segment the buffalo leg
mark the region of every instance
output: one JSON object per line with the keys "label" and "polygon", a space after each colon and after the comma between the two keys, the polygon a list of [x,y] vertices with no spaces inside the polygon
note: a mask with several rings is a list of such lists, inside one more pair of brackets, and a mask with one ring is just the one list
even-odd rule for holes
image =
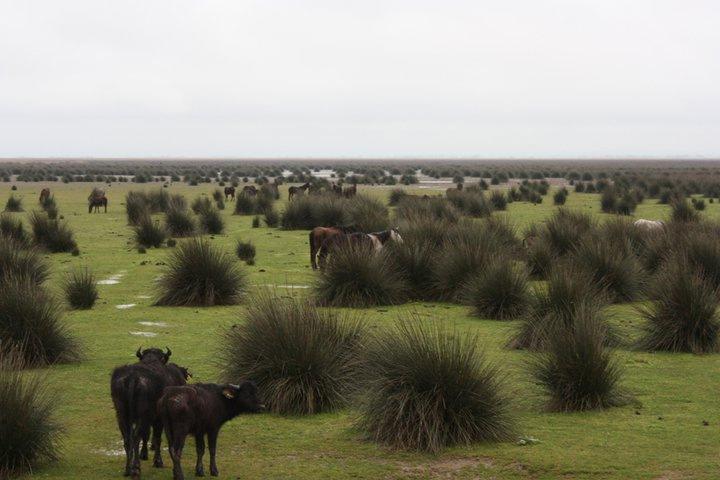
{"label": "buffalo leg", "polygon": [[141,432],[145,429],[140,425],[136,425],[132,432],[132,440],[131,438],[132,447],[131,477],[134,479],[139,479],[140,477],[141,466],[140,465],[140,452]]}
{"label": "buffalo leg", "polygon": [[182,453],[187,432],[176,429],[173,432],[172,438],[168,437],[170,455],[173,462],[173,480],[184,480],[184,476],[181,463]]}
{"label": "buffalo leg", "polygon": [[208,434],[208,444],[210,456],[210,472],[211,476],[218,476],[219,472],[216,463],[216,451],[217,443],[218,431],[209,431]]}
{"label": "buffalo leg", "polygon": [[123,443],[126,456],[126,463],[125,467],[124,476],[129,476],[131,472],[132,446],[131,439],[132,431],[127,431],[124,419],[118,418],[118,422],[119,426],[123,439]]}
{"label": "buffalo leg", "polygon": [[196,444],[196,452],[197,456],[195,474],[197,476],[204,476],[203,457],[205,449],[204,437],[203,433],[195,436]]}
{"label": "buffalo leg", "polygon": [[159,419],[153,427],[152,447],[151,447],[154,452],[154,456],[153,465],[156,468],[162,468],[163,464],[161,452],[161,444],[163,428],[163,423]]}

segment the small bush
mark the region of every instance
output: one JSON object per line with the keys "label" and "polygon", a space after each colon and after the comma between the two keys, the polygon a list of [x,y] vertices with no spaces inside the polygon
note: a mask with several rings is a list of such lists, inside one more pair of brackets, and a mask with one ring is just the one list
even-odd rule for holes
{"label": "small bush", "polygon": [[61,308],[43,288],[28,280],[11,277],[5,279],[0,285],[0,336],[3,340],[3,346],[16,350],[26,364],[36,366],[75,361],[80,358],[79,343],[71,336],[61,318]]}
{"label": "small bush", "polygon": [[7,212],[22,212],[23,210],[22,203],[22,199],[19,198],[12,195],[8,199],[4,211]]}
{"label": "small bush", "polygon": [[252,221],[252,225],[251,223],[252,228],[259,228],[260,226],[260,218],[259,216],[255,216]]}
{"label": "small bush", "polygon": [[320,304],[331,306],[354,307],[367,307],[377,305],[390,305],[402,303],[407,297],[407,287],[398,269],[390,256],[389,250],[384,249],[378,252],[363,246],[344,245],[336,249],[328,258],[313,287],[314,296]]}
{"label": "small bush", "polygon": [[387,209],[383,203],[379,200],[361,195],[357,195],[349,199],[345,200],[349,224],[354,226],[358,231],[371,232],[383,231],[388,229],[389,218]]}
{"label": "small bush", "polygon": [[395,210],[395,216],[396,222],[408,222],[428,220],[441,220],[447,222],[454,223],[458,221],[462,214],[451,204],[445,199],[441,197],[429,197],[425,198],[408,196],[400,201]]}
{"label": "small bush", "polygon": [[508,414],[508,401],[504,395],[501,372],[487,361],[477,347],[478,335],[444,331],[415,319],[401,322],[392,330],[371,340],[367,350],[365,366],[368,380],[360,398],[360,412],[357,426],[371,440],[396,448],[436,452],[447,446],[471,444],[476,442],[509,440],[513,436],[514,425]]}
{"label": "small bush", "polygon": [[703,277],[681,254],[670,259],[658,274],[651,295],[653,303],[639,310],[645,319],[644,333],[638,345],[643,349],[653,351],[657,350],[676,352],[711,353],[720,351],[720,318],[717,313],[718,303],[717,291]]}
{"label": "small bush", "polygon": [[704,211],[706,207],[705,203],[703,199],[692,199],[692,204],[696,211]]}
{"label": "small bush", "polygon": [[473,276],[464,288],[463,296],[466,303],[472,306],[474,315],[483,318],[490,318],[500,320],[514,319],[522,315],[528,307],[530,300],[530,295],[527,272],[508,258],[496,258],[487,267]]}
{"label": "small bush", "polygon": [[256,199],[242,193],[236,196],[235,208],[234,213],[237,215],[249,215],[257,213]]}
{"label": "small bush", "polygon": [[608,188],[603,191],[601,198],[601,210],[605,213],[615,213],[617,210],[617,206],[618,200],[616,192],[612,188]]}
{"label": "small bush", "polygon": [[567,200],[568,194],[568,193],[567,189],[563,187],[555,192],[553,196],[553,200],[555,205],[559,205],[561,206],[565,204]]}
{"label": "small bush", "polygon": [[202,196],[194,199],[191,205],[192,211],[197,215],[201,215],[205,211],[212,209],[213,207],[212,203],[209,198]]}
{"label": "small bush", "polygon": [[20,219],[16,219],[12,216],[8,214],[0,214],[0,236],[3,241],[14,241],[17,245],[26,246],[29,244],[29,238],[23,227],[23,223]]}
{"label": "small bush", "polygon": [[149,203],[145,192],[135,191],[129,191],[125,197],[125,206],[129,225],[135,225],[144,217],[151,213],[151,209],[148,204]]}
{"label": "small bush", "polygon": [[53,253],[66,252],[72,252],[77,246],[73,233],[65,222],[61,220],[53,220],[48,218],[47,215],[34,211],[30,215],[30,222],[33,234],[33,242],[37,245],[44,248]]}
{"label": "small bush", "polygon": [[237,304],[244,294],[247,287],[247,281],[245,273],[233,259],[232,257],[214,247],[207,241],[197,238],[193,238],[184,241],[170,254],[164,274],[158,284],[159,296],[155,305],[172,306],[205,306]]}
{"label": "small bush", "polygon": [[571,328],[565,328],[552,332],[547,341],[547,351],[531,364],[532,373],[538,383],[543,386],[549,397],[548,408],[553,411],[577,411],[601,409],[627,404],[630,398],[620,386],[622,370],[610,351],[605,347],[606,333],[605,323],[597,309],[584,304],[576,310]]}
{"label": "small bush", "polygon": [[589,233],[593,230],[595,225],[590,216],[584,213],[572,211],[561,207],[553,216],[549,218],[545,224],[546,231],[543,233],[555,254],[562,256],[574,250]]}
{"label": "small bush", "polygon": [[280,223],[280,215],[274,209],[270,208],[265,213],[264,217],[264,221],[267,227],[274,228],[278,227]]}
{"label": "small bush", "polygon": [[541,279],[545,279],[553,266],[559,261],[547,237],[537,236],[526,237],[526,261],[530,273],[534,278]]}
{"label": "small bush", "polygon": [[0,242],[0,285],[6,279],[12,278],[24,280],[36,285],[40,285],[49,277],[50,271],[48,264],[41,257],[36,251],[24,249],[21,245],[17,244],[12,240]]}
{"label": "small bush", "polygon": [[169,208],[165,214],[165,226],[168,233],[175,237],[184,237],[193,235],[195,233],[196,227],[195,223],[189,211],[183,208],[172,206],[174,207]]}
{"label": "small bush", "polygon": [[164,227],[158,220],[154,220],[150,215],[144,215],[133,228],[134,234],[134,239],[137,246],[148,248],[153,247],[157,248],[160,247],[167,237],[167,232]]}
{"label": "small bush", "polygon": [[399,188],[395,188],[390,192],[389,199],[389,205],[394,206],[398,205],[400,201],[408,195],[405,189]]}
{"label": "small bush", "polygon": [[672,206],[671,219],[674,222],[681,223],[694,222],[699,219],[699,215],[697,211],[690,205],[690,203],[683,199],[672,202],[671,208]]}
{"label": "small bush", "polygon": [[94,275],[86,268],[83,270],[78,270],[74,271],[67,276],[63,285],[64,294],[67,301],[70,306],[75,309],[89,309],[93,307],[98,297],[98,292]]}
{"label": "small bush", "polygon": [[29,473],[43,463],[59,460],[59,445],[62,429],[57,420],[58,395],[45,376],[36,372],[26,372],[21,370],[26,366],[22,359],[7,350],[0,352],[0,478],[9,478]]}
{"label": "small bush", "polygon": [[218,209],[212,207],[201,211],[199,218],[199,222],[202,229],[205,233],[212,234],[219,234],[223,232],[224,228],[224,222]]}
{"label": "small bush", "polygon": [[166,245],[171,248],[176,246],[177,245],[177,241],[174,239],[171,238],[166,241]]}
{"label": "small bush", "polygon": [[480,190],[474,191],[469,187],[464,190],[450,190],[447,194],[447,200],[459,210],[469,216],[474,217],[487,217],[492,213],[493,209],[492,204],[484,195]]}
{"label": "small bush", "polygon": [[230,382],[251,378],[256,382],[263,401],[273,413],[303,415],[332,411],[347,405],[351,394],[358,386],[360,373],[360,347],[364,346],[365,329],[361,323],[341,317],[335,312],[318,308],[309,302],[263,295],[249,302],[246,320],[226,331],[221,349],[224,380]]}
{"label": "small bush", "polygon": [[505,195],[502,191],[498,190],[493,190],[490,197],[490,201],[492,205],[494,210],[498,210],[501,211],[506,210],[507,205],[508,201]]}
{"label": "small bush", "polygon": [[236,254],[239,259],[243,261],[247,262],[254,259],[256,255],[256,248],[252,242],[246,242],[239,240],[236,245]]}

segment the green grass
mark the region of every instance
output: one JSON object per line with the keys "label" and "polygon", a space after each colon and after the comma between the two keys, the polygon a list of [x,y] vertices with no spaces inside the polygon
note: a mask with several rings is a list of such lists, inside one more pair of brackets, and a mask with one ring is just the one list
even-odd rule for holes
{"label": "green grass", "polygon": [[[619,362],[626,370],[624,383],[642,404],[604,411],[567,414],[544,412],[542,390],[534,384],[525,365],[532,353],[503,349],[517,323],[472,318],[467,306],[420,302],[401,306],[363,309],[361,315],[373,329],[387,328],[400,313],[416,311],[421,317],[477,331],[490,360],[498,360],[508,372],[513,414],[520,436],[538,438],[538,444],[521,446],[514,442],[449,448],[437,455],[395,452],[366,441],[353,429],[354,409],[305,417],[285,417],[269,414],[242,417],[224,426],[219,441],[218,464],[224,478],[304,479],[327,478],[477,478],[598,479],[717,478],[720,437],[720,404],[717,400],[720,356],[618,351]],[[120,284],[99,286],[100,299],[90,311],[66,311],[65,320],[86,349],[86,359],[79,364],[55,366],[44,370],[58,394],[58,418],[66,429],[60,461],[37,470],[34,475],[46,479],[121,478],[124,458],[111,454],[122,450],[109,393],[109,375],[114,366],[133,361],[137,346],[171,346],[175,363],[190,367],[196,382],[217,381],[220,370],[217,352],[223,330],[237,321],[245,307],[152,307],[156,279],[171,248],[150,249],[146,254],[137,254],[123,204],[128,189],[158,189],[157,185],[114,184],[106,189],[109,202],[108,214],[87,214],[87,200],[92,184],[19,183],[16,195],[24,199],[27,211],[37,207],[35,200],[44,186],[49,186],[63,215],[75,234],[82,255],[74,257],[68,253],[48,254],[53,272],[46,285],[59,295],[65,273],[88,265],[100,281],[121,272]],[[212,243],[232,253],[238,238],[252,241],[257,247],[256,265],[245,267],[254,286],[274,285],[281,295],[306,296],[309,289],[283,287],[310,285],[314,276],[308,261],[307,232],[251,227],[252,216],[233,216],[234,204],[220,212],[226,224],[225,233],[212,236]],[[549,216],[557,209],[548,195],[540,206],[518,201],[508,204],[507,215],[519,229]],[[641,321],[631,304],[611,306],[612,321],[627,338],[637,338]],[[565,207],[581,209],[601,219],[599,195],[570,193]],[[635,218],[669,219],[670,207],[649,199],[638,206]],[[188,201],[203,193],[210,195],[215,186],[208,184],[195,187],[175,183],[168,192],[184,194]],[[171,479],[170,469],[156,470],[145,464],[143,479]],[[386,198],[392,187],[360,187],[361,192]],[[191,469],[195,458],[193,441],[189,437],[184,460],[186,469]],[[708,204],[703,216],[720,219],[720,203]],[[157,338],[133,337],[135,331],[158,332]],[[0,199],[10,196],[10,184],[0,185]],[[282,198],[275,206],[282,212],[288,188],[281,187]],[[166,322],[167,327],[143,326],[139,321]],[[11,214],[27,224],[27,212]],[[410,189],[411,193],[432,193],[425,189]],[[117,305],[134,304],[135,308],[117,309]]]}

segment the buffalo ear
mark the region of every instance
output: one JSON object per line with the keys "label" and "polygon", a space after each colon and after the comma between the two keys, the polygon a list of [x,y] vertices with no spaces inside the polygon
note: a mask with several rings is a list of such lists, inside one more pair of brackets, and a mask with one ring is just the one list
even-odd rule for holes
{"label": "buffalo ear", "polygon": [[164,363],[167,363],[169,359],[172,354],[172,351],[166,345],[166,352],[164,356]]}
{"label": "buffalo ear", "polygon": [[136,354],[137,358],[141,359],[142,358],[142,354],[141,349],[143,347],[139,347],[137,351],[136,350]]}
{"label": "buffalo ear", "polygon": [[222,390],[223,396],[224,396],[229,399],[231,399],[235,398],[235,391],[232,389],[227,387]]}

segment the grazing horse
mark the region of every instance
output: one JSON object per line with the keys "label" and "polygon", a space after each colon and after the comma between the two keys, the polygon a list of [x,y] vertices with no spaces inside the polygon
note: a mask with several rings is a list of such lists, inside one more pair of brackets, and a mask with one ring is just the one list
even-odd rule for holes
{"label": "grazing horse", "polygon": [[317,254],[319,268],[324,268],[326,261],[328,255],[338,248],[345,245],[349,245],[365,247],[376,252],[380,251],[388,241],[393,241],[399,243],[403,242],[402,238],[396,228],[392,229],[368,234],[359,232],[336,234],[324,240]]}
{"label": "grazing horse", "polygon": [[49,198],[50,198],[50,189],[48,188],[43,188],[41,191],[39,199],[39,203],[42,204]]}
{"label": "grazing horse", "polygon": [[342,188],[341,186],[334,183],[333,183],[331,187],[332,192],[337,196],[342,196]]}
{"label": "grazing horse", "polygon": [[343,195],[347,198],[354,197],[357,193],[357,186],[355,185],[351,185],[353,186],[347,187],[343,190]]}
{"label": "grazing horse", "polygon": [[309,234],[310,253],[311,265],[314,271],[318,268],[317,261],[317,255],[324,242],[333,237],[354,232],[354,228],[350,227],[315,227]]}
{"label": "grazing horse", "polygon": [[96,188],[95,187],[88,198],[89,209],[88,213],[93,213],[93,208],[96,213],[99,213],[101,205],[104,209],[104,212],[107,213],[107,207],[108,201],[103,190]]}
{"label": "grazing horse", "polygon": [[294,186],[289,187],[288,192],[288,198],[291,199],[296,195],[302,193],[300,192],[304,193],[309,189],[311,185],[309,183],[305,183],[305,184],[298,187]]}
{"label": "grazing horse", "polygon": [[660,231],[664,230],[666,225],[665,222],[657,220],[638,219],[632,223],[634,227],[648,231]]}
{"label": "grazing horse", "polygon": [[256,196],[258,191],[256,187],[254,185],[251,185],[243,187],[242,194],[248,196],[252,197]]}
{"label": "grazing horse", "polygon": [[235,187],[231,186],[229,187],[225,187],[224,190],[225,199],[228,200],[229,197],[231,200],[235,200]]}

